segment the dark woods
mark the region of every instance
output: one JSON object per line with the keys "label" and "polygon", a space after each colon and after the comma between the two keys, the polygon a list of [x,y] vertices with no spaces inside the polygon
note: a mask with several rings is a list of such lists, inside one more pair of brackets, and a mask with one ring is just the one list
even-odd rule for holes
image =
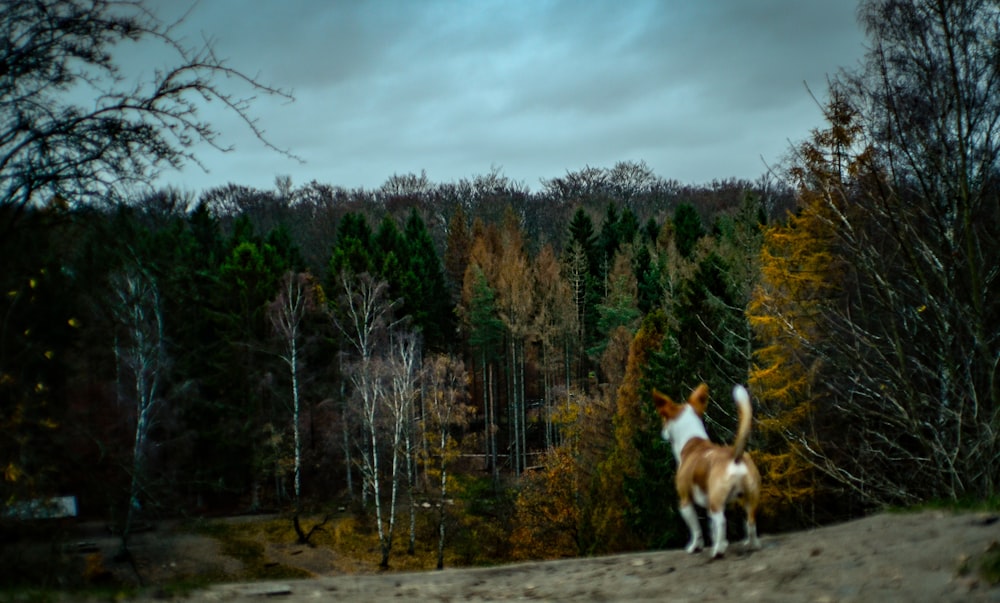
{"label": "dark woods", "polygon": [[[731,442],[736,413],[725,394],[735,382],[748,383],[757,408],[750,448],[763,474],[762,530],[812,524],[891,504],[993,496],[1000,476],[1000,320],[997,59],[1000,18],[988,1],[871,0],[860,13],[872,46],[862,67],[833,77],[823,125],[796,147],[781,170],[753,182],[726,180],[695,186],[662,179],[641,161],[589,168],[544,181],[535,192],[496,171],[459,182],[434,184],[423,174],[394,175],[375,191],[277,179],[273,191],[230,184],[194,194],[169,189],[135,195],[102,177],[115,171],[138,178],[188,148],[138,127],[132,146],[68,173],[51,148],[86,155],[56,128],[35,140],[36,154],[3,139],[0,269],[0,510],[44,496],[76,495],[83,514],[121,525],[125,535],[138,518],[293,509],[300,536],[309,539],[297,513],[349,506],[378,534],[385,566],[395,537],[415,539],[418,513],[434,514],[434,540],[460,551],[466,561],[574,555],[680,544],[682,523],[673,515],[672,462],[648,394],[654,387],[678,397],[702,381],[714,392],[707,427],[714,440]],[[44,91],[47,75],[23,71],[10,99],[30,80]],[[11,18],[31,19],[12,5],[4,9]],[[149,157],[143,170],[123,157]]]}

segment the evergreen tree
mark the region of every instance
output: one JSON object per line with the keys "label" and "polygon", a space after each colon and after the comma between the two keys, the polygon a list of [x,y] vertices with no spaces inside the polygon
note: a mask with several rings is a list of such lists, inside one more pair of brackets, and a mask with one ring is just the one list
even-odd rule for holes
{"label": "evergreen tree", "polygon": [[499,482],[498,450],[496,440],[496,433],[499,426],[494,391],[494,365],[500,356],[503,339],[503,323],[497,315],[496,302],[496,294],[489,284],[486,275],[477,263],[471,262],[466,272],[463,299],[462,312],[468,333],[468,343],[474,354],[473,373],[479,369],[481,376],[483,408],[486,428],[486,444],[487,464],[495,483]]}
{"label": "evergreen tree", "polygon": [[639,229],[638,218],[630,208],[626,207],[622,212],[618,222],[618,232],[621,245],[634,244],[639,234]]}
{"label": "evergreen tree", "polygon": [[598,268],[603,282],[611,269],[611,264],[622,242],[618,210],[615,202],[609,202],[597,241],[598,258],[599,264]]}
{"label": "evergreen tree", "polygon": [[363,214],[354,212],[345,214],[338,225],[336,241],[330,258],[330,277],[332,282],[337,282],[341,271],[346,269],[355,274],[371,273],[379,268],[376,263],[377,259],[374,255],[374,248],[371,231]]}
{"label": "evergreen tree", "polygon": [[[231,387],[227,396],[232,414],[243,419],[238,429],[239,443],[253,451],[243,457],[252,461],[242,478],[252,482],[252,508],[258,508],[262,503],[259,497],[268,476],[274,472],[277,452],[269,442],[276,421],[274,403],[264,383],[275,362],[272,356],[262,353],[270,336],[270,327],[266,314],[267,305],[276,295],[279,278],[289,266],[273,247],[263,242],[250,230],[242,230],[229,255],[220,267],[218,289],[223,338],[229,345],[223,371]],[[288,494],[276,487],[275,495],[279,500]]]}
{"label": "evergreen tree", "polygon": [[576,243],[583,252],[587,262],[588,273],[593,276],[598,274],[599,263],[597,251],[597,242],[592,219],[583,207],[579,207],[573,215],[569,225],[569,237],[568,246]]}
{"label": "evergreen tree", "polygon": [[661,305],[663,293],[658,267],[654,261],[648,245],[640,245],[635,255],[634,266],[637,285],[637,307],[644,316]]}
{"label": "evergreen tree", "polygon": [[[70,399],[68,388],[75,348],[81,340],[81,329],[84,325],[83,304],[87,272],[80,271],[77,225],[64,220],[57,208],[24,209],[20,227],[0,237],[0,291],[0,378],[0,498],[5,504],[55,491],[62,477],[59,473],[66,457],[63,443],[69,426],[65,423]],[[0,214],[9,214],[12,208],[0,207]]]}
{"label": "evergreen tree", "polygon": [[[573,289],[580,338],[578,344],[580,350],[585,350],[596,343],[598,314],[596,306],[601,298],[601,291],[598,285],[601,281],[601,276],[598,244],[591,219],[585,210],[581,206],[574,214],[569,226],[569,239],[563,261],[567,271],[567,277]],[[581,364],[581,373],[585,370]]]}
{"label": "evergreen tree", "polygon": [[416,326],[421,329],[425,345],[431,351],[442,351],[450,347],[454,330],[452,305],[440,259],[424,222],[416,211],[412,210],[407,220],[404,231],[404,237],[410,273],[409,288],[404,294],[407,304],[411,307]]}
{"label": "evergreen tree", "polygon": [[683,203],[675,208],[673,220],[675,239],[678,253],[684,258],[691,258],[695,245],[705,234],[701,219],[695,208],[691,204]]}
{"label": "evergreen tree", "polygon": [[[667,330],[667,316],[662,312],[656,311],[645,317],[631,345],[624,379],[617,392],[613,422],[614,440],[598,468],[595,480],[594,539],[602,548],[598,552],[614,552],[673,541],[680,528],[676,515],[676,495],[673,485],[673,471],[669,446],[660,439],[660,421],[656,418],[651,397],[651,385],[659,385],[664,377],[648,368],[650,354],[661,347]],[[647,379],[646,375],[652,375],[654,379]]]}
{"label": "evergreen tree", "polygon": [[642,234],[648,243],[655,244],[660,231],[660,227],[657,223],[654,218],[650,217],[642,228]]}

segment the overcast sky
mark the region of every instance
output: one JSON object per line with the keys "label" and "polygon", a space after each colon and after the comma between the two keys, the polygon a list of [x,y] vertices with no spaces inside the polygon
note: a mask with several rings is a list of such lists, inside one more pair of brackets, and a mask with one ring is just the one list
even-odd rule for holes
{"label": "overcast sky", "polygon": [[[296,186],[312,181],[347,187],[378,188],[390,175],[425,172],[432,182],[453,182],[498,168],[510,178],[538,191],[539,181],[590,167],[611,167],[620,160],[645,161],[658,176],[691,184],[732,177],[755,179],[823,121],[807,86],[824,99],[827,77],[858,62],[864,50],[854,0],[579,0],[575,1],[411,0],[200,0],[177,33],[193,45],[204,36],[214,38],[217,52],[233,67],[294,94],[294,103],[260,97],[252,110],[273,143],[302,157],[304,164],[265,149],[239,122],[211,107],[201,112],[222,130],[222,143],[236,147],[226,155],[207,149],[198,153],[210,172],[191,165],[181,173],[166,173],[161,182],[194,191],[231,182],[272,189],[276,175],[289,175]],[[176,19],[191,4],[182,0],[150,0],[163,20]],[[151,70],[156,64],[139,53],[129,58]]]}

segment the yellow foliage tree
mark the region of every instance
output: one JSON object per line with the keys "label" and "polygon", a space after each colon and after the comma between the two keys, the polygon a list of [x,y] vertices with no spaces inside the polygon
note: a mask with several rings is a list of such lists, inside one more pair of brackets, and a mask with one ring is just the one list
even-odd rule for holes
{"label": "yellow foliage tree", "polygon": [[635,533],[628,520],[629,501],[626,491],[626,482],[640,475],[642,459],[636,445],[636,437],[644,428],[648,428],[648,418],[644,411],[644,404],[650,404],[648,391],[643,385],[643,373],[651,352],[660,348],[667,329],[665,315],[658,311],[647,315],[631,343],[625,373],[617,392],[612,428],[613,438],[605,459],[599,464],[595,479],[593,522],[594,541],[600,545],[594,552],[613,552],[636,549],[643,546],[643,535]]}
{"label": "yellow foliage tree", "polygon": [[578,466],[574,459],[573,445],[565,442],[547,453],[543,470],[529,472],[522,476],[521,488],[516,501],[515,527],[511,536],[512,554],[515,559],[549,559],[579,556],[581,507],[578,503],[580,484]]}
{"label": "yellow foliage tree", "polygon": [[[759,401],[758,434],[763,446],[755,455],[763,476],[763,512],[776,517],[807,509],[817,493],[817,477],[810,459],[820,444],[816,436],[816,418],[824,392],[816,377],[822,369],[821,356],[816,351],[824,336],[823,313],[839,295],[844,271],[836,253],[836,218],[829,191],[839,189],[842,165],[839,159],[854,138],[849,119],[833,119],[831,129],[814,133],[813,139],[800,148],[801,166],[791,171],[796,182],[799,210],[785,222],[765,228],[760,262],[761,278],[748,307],[748,317],[758,343],[748,381]],[[833,116],[845,108],[835,100],[828,109]]]}
{"label": "yellow foliage tree", "polygon": [[518,559],[558,558],[588,554],[594,551],[595,535],[592,527],[595,505],[599,507],[600,493],[595,490],[596,469],[613,446],[609,426],[615,406],[608,392],[603,389],[591,395],[573,395],[560,407],[552,419],[560,426],[561,442],[547,451],[541,469],[523,474],[516,504],[515,528],[511,538],[513,555]]}

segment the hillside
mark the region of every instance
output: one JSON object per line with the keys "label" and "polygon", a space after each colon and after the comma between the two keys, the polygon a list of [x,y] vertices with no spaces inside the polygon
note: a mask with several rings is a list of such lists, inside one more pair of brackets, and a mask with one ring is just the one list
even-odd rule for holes
{"label": "hillside", "polygon": [[[883,514],[813,530],[777,535],[763,535],[763,550],[746,555],[736,544],[724,560],[710,561],[705,554],[691,556],[679,551],[645,552],[615,556],[517,564],[498,567],[419,572],[343,574],[344,561],[328,549],[301,547],[271,547],[268,553],[274,561],[304,569],[317,577],[300,580],[215,585],[189,593],[190,600],[256,601],[274,597],[284,600],[331,598],[341,602],[398,600],[415,601],[490,601],[523,600],[634,601],[646,600],[699,601],[732,600],[777,601],[1000,601],[1000,586],[991,586],[979,573],[984,560],[992,563],[995,582],[1000,562],[1000,522],[995,514],[926,511],[921,513]],[[168,537],[154,532],[137,536],[134,546],[140,565],[182,571],[185,564],[230,566],[239,562],[221,555],[208,537]]]}

